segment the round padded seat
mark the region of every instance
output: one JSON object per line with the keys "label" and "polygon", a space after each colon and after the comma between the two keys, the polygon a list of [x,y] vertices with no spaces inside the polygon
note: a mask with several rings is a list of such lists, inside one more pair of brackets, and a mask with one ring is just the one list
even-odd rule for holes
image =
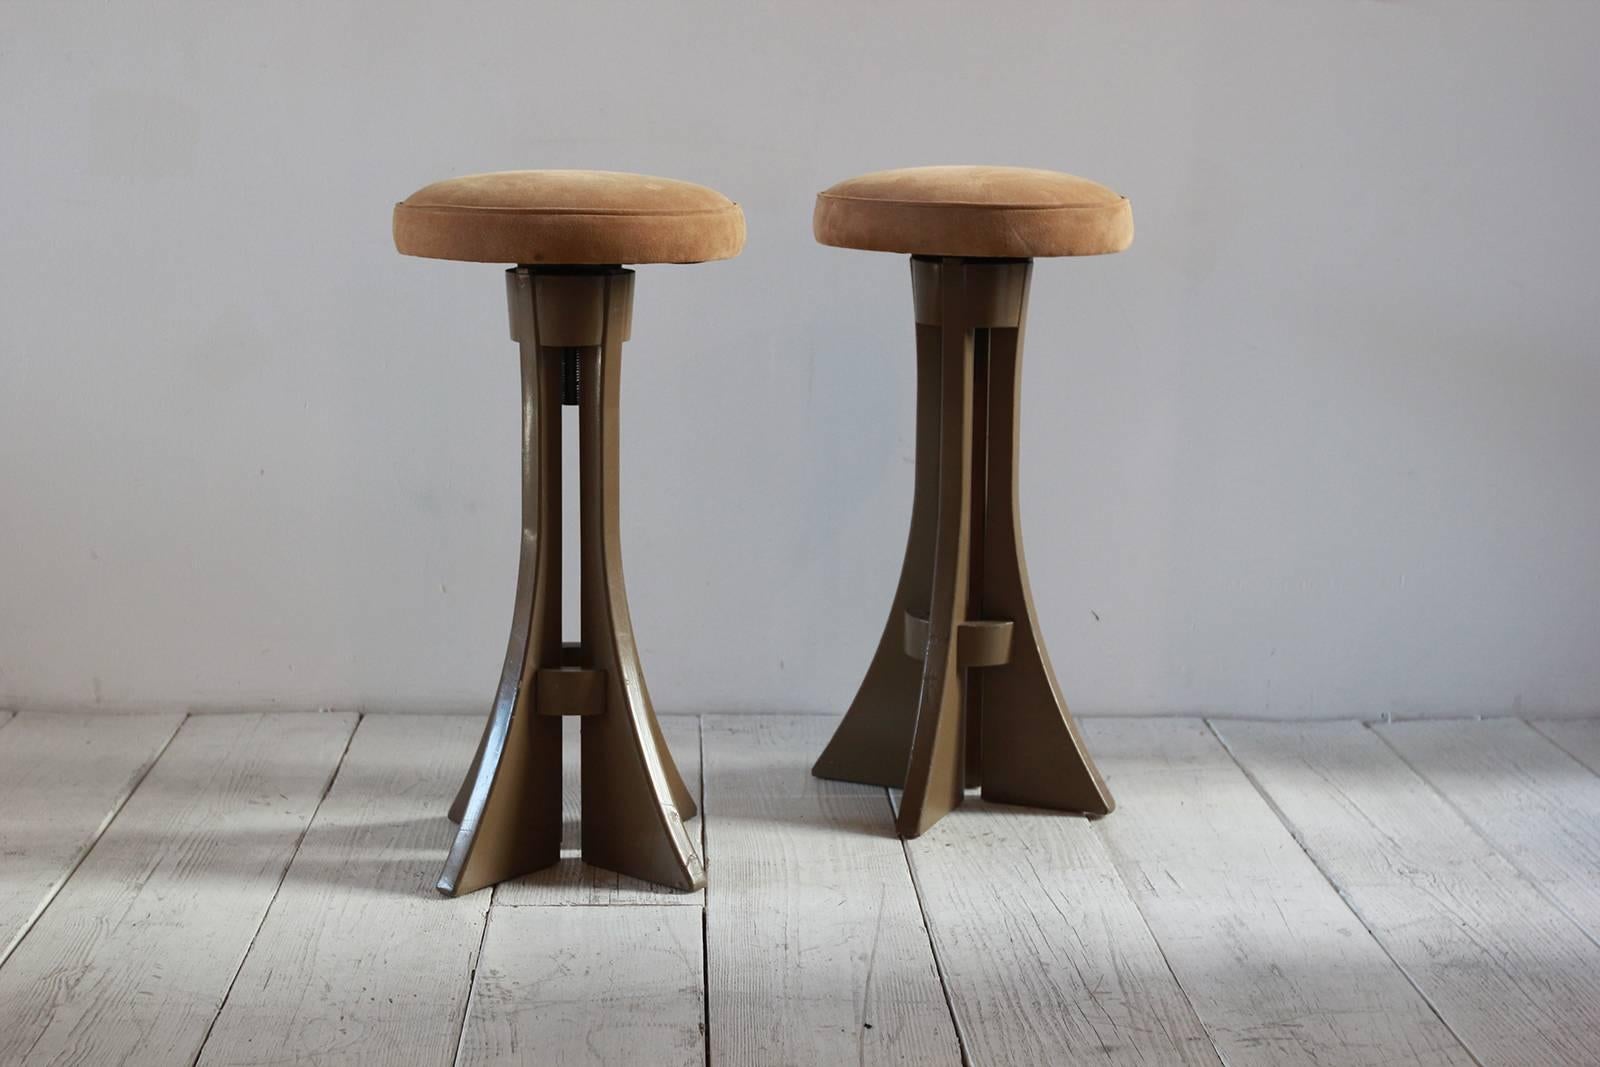
{"label": "round padded seat", "polygon": [[1133,233],[1131,203],[1124,197],[1097,182],[1055,171],[999,166],[932,166],[874,172],[837,183],[817,196],[813,232],[818,243],[847,248],[938,256],[1014,258],[1091,255],[1121,252],[1131,244]]}
{"label": "round padded seat", "polygon": [[617,172],[577,170],[529,170],[468,175],[427,185],[394,207],[393,238],[399,253],[429,258],[493,263],[562,265],[688,263],[732,258],[744,247],[745,221],[740,206],[715,190],[685,181]]}

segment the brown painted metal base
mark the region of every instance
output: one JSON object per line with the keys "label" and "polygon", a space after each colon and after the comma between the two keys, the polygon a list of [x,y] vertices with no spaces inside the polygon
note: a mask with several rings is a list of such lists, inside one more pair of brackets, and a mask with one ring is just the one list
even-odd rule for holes
{"label": "brown painted metal base", "polygon": [[822,777],[904,789],[897,825],[902,835],[915,838],[962,802],[964,787],[980,785],[985,799],[1104,816],[1115,806],[1067,709],[1040,637],[1023,558],[1017,500],[1019,370],[1032,261],[915,257],[911,261],[918,353],[916,475],[911,528],[901,579],[883,636],[860,690],[812,773]]}
{"label": "brown painted metal base", "polygon": [[[497,696],[474,760],[449,814],[459,828],[437,887],[446,896],[466,893],[558,862],[561,840],[562,716],[579,716],[581,723],[583,859],[595,865],[686,891],[704,886],[704,869],[683,824],[696,809],[662,737],[643,678],[626,603],[618,527],[618,427],[621,348],[630,331],[634,273],[618,267],[518,267],[506,272],[512,339],[520,343],[523,405],[523,493],[522,544],[511,636]],[[561,636],[561,404],[579,407],[581,640],[564,645]]]}

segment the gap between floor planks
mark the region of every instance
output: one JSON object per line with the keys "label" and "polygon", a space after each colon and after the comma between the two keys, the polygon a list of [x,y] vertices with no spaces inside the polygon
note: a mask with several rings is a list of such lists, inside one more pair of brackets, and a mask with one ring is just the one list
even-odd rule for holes
{"label": "gap between floor planks", "polygon": [[1231,1065],[1470,1064],[1472,1060],[1314,865],[1202,720],[1095,720],[1085,723],[1086,739],[1120,805],[1116,813],[1096,825],[1121,875],[1225,1062]]}
{"label": "gap between floor planks", "polygon": [[[1217,721],[1213,726],[1322,871],[1453,1033],[1482,1065],[1591,1065],[1600,1061],[1600,947],[1556,901],[1553,888],[1528,876],[1530,868],[1561,872],[1564,865],[1548,850],[1565,845],[1557,835],[1530,841],[1508,854],[1507,825],[1518,820],[1524,828],[1538,828],[1525,814],[1510,813],[1487,838],[1462,813],[1459,780],[1452,781],[1449,735],[1473,728],[1473,723],[1429,723],[1443,754],[1426,758],[1435,777],[1428,780],[1399,755],[1407,746],[1420,761],[1425,751],[1414,731],[1375,730],[1356,723],[1253,723]],[[1494,757],[1505,775],[1520,757]],[[1506,781],[1490,781],[1480,787],[1506,791]]]}
{"label": "gap between floor planks", "polygon": [[357,720],[351,715],[290,714],[188,719],[0,968],[0,1063],[170,1064],[192,1062],[269,907],[285,870],[339,763]]}
{"label": "gap between floor planks", "polygon": [[0,782],[5,786],[4,809],[0,816],[0,854],[6,861],[0,872],[0,963],[4,962],[81,862],[172,738],[184,718],[180,715],[139,716],[95,714],[71,716],[25,716],[14,720],[10,712],[0,712]]}

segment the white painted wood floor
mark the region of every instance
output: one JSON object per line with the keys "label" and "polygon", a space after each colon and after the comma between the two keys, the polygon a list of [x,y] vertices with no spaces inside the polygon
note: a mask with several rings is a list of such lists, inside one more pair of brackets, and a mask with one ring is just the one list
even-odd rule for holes
{"label": "white painted wood floor", "polygon": [[453,901],[431,891],[450,833],[442,814],[477,739],[476,718],[391,715],[0,715],[0,1065],[466,1064],[911,1064],[1597,1065],[1600,1054],[1600,721],[1275,724],[1200,720],[1088,720],[1084,730],[1121,807],[1098,822],[971,800],[917,842],[897,841],[886,791],[811,779],[807,768],[834,726],[828,717],[668,716],[665,733],[688,781],[702,790],[710,889],[678,895],[564,860],[555,870]]}

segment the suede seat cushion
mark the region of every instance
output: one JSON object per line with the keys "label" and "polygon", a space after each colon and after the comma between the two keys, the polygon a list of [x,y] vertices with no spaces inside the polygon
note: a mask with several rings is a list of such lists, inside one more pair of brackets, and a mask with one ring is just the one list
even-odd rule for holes
{"label": "suede seat cushion", "polygon": [[999,166],[932,166],[875,172],[840,182],[818,195],[813,220],[815,239],[822,244],[847,248],[941,256],[1020,258],[1106,254],[1124,251],[1134,238],[1131,205],[1127,199],[1097,182],[1055,171]]}
{"label": "suede seat cushion", "polygon": [[636,174],[579,170],[529,170],[468,175],[424,186],[393,209],[394,245],[403,254],[430,258],[508,264],[616,264],[689,263],[732,258],[744,247],[745,223],[740,206],[713,189],[687,182]]}

